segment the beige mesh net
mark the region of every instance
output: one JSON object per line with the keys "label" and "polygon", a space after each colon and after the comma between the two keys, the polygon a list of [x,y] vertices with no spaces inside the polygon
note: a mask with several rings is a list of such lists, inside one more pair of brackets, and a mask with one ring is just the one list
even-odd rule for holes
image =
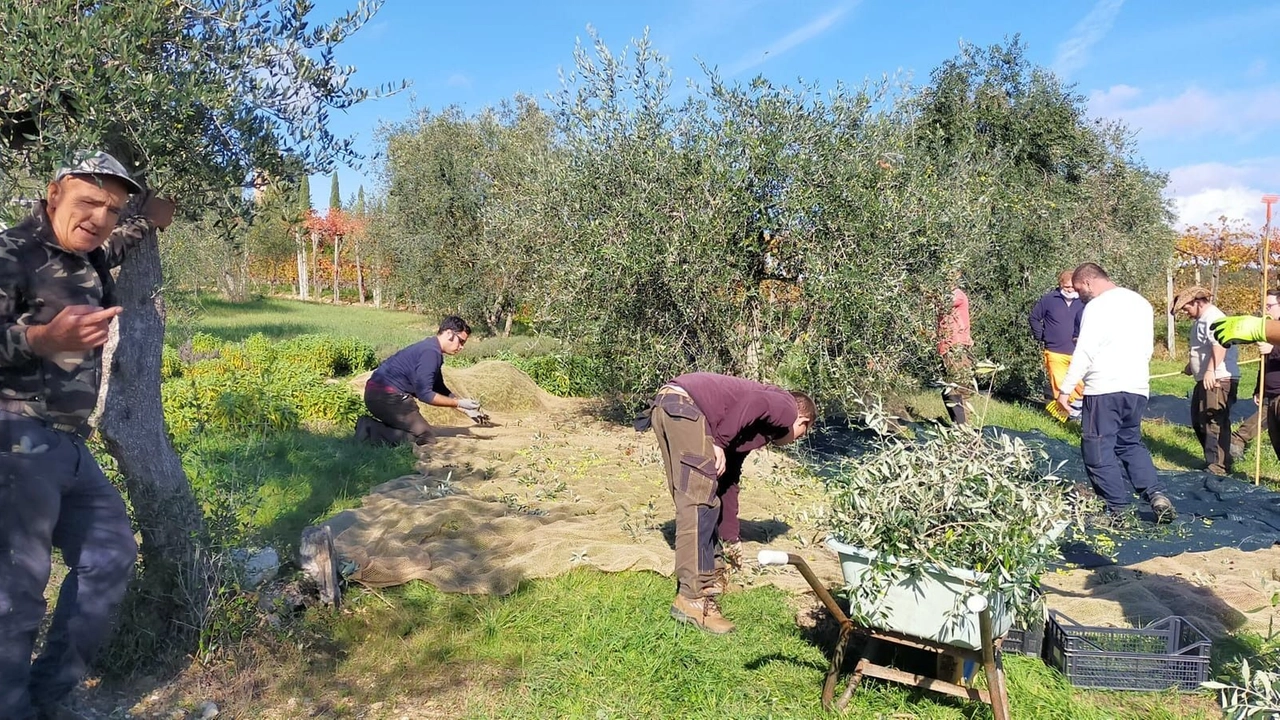
{"label": "beige mesh net", "polygon": [[[673,571],[673,513],[654,436],[594,418],[589,401],[558,398],[542,391],[524,374],[506,362],[487,361],[470,367],[445,369],[445,381],[456,394],[479,398],[497,426],[478,428],[457,410],[420,406],[439,434],[415,473],[372,488],[360,507],[329,519],[339,554],[357,565],[354,581],[382,588],[418,579],[450,592],[506,594],[524,579],[554,576],[583,565],[606,571],[649,570],[670,576]],[[821,541],[815,521],[823,492],[818,483],[795,471],[792,461],[779,453],[755,452],[744,471],[741,511],[745,557],[751,558],[764,546],[803,554],[822,578],[835,585],[839,579],[838,564],[816,545]],[[768,582],[797,591],[808,587],[794,570],[753,567],[734,579],[745,586]],[[360,393],[367,375],[352,381]]]}
{"label": "beige mesh net", "polygon": [[[560,399],[543,392],[528,377],[507,363],[492,360],[466,368],[444,370],[447,383],[459,394],[480,398],[498,426],[489,428],[471,427],[467,418],[452,409],[426,408],[427,418],[439,427],[439,438],[415,473],[374,487],[360,507],[329,519],[339,554],[358,565],[354,580],[378,588],[420,579],[449,592],[506,594],[526,579],[554,576],[583,565],[606,571],[649,570],[669,576],[673,570],[673,513],[653,435],[595,419],[587,401]],[[1170,615],[1184,615],[1210,636],[1243,627],[1266,633],[1275,613],[1270,600],[1279,587],[1280,549],[1244,553],[1230,548],[1150,560],[1133,566],[1049,573],[1043,579],[1050,606],[1085,624],[1135,626]],[[751,560],[764,547],[802,554],[827,586],[842,585],[838,563],[823,547],[817,517],[824,502],[821,485],[798,472],[787,456],[762,450],[752,454],[744,471],[741,505],[745,559]],[[750,561],[734,581],[748,587],[766,582],[796,593],[809,590],[806,582],[792,568],[762,568]],[[364,377],[352,384],[362,392]]]}

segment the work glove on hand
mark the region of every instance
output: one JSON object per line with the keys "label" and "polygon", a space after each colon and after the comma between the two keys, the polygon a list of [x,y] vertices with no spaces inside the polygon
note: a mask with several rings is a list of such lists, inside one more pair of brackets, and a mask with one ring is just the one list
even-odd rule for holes
{"label": "work glove on hand", "polygon": [[479,425],[485,426],[491,423],[489,416],[481,409],[477,405],[477,409],[463,409],[462,411],[474,422]]}
{"label": "work glove on hand", "polygon": [[478,400],[467,398],[462,398],[457,400],[457,406],[460,410],[467,411],[471,411],[480,410],[481,404]]}
{"label": "work glove on hand", "polygon": [[1262,342],[1266,340],[1264,318],[1252,316],[1230,316],[1218,320],[1212,323],[1210,328],[1215,338],[1220,345],[1227,346],[1236,342]]}

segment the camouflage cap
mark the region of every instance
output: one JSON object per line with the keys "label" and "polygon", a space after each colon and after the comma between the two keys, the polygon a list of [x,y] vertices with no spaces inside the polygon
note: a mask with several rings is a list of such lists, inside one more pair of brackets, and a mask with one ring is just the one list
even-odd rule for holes
{"label": "camouflage cap", "polygon": [[110,154],[100,151],[83,151],[78,153],[70,164],[58,170],[54,178],[55,183],[67,176],[89,175],[99,177],[110,177],[115,178],[123,182],[130,194],[141,192],[143,188],[138,182],[134,180],[122,164]]}

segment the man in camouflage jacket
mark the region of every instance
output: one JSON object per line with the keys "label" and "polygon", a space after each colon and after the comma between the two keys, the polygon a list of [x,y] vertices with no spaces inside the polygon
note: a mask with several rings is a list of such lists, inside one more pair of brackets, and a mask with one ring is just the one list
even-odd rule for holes
{"label": "man in camouflage jacket", "polygon": [[[0,718],[19,720],[49,716],[79,681],[110,627],[113,610],[123,597],[138,548],[122,498],[106,477],[85,445],[89,417],[96,404],[101,377],[101,357],[111,321],[119,312],[109,269],[122,263],[126,252],[149,233],[172,222],[173,204],[144,192],[117,160],[101,152],[82,155],[57,173],[46,194],[22,223],[0,234]],[[58,547],[70,572],[63,582],[43,653],[33,664],[30,657],[47,607],[43,595],[50,576],[52,547]]]}

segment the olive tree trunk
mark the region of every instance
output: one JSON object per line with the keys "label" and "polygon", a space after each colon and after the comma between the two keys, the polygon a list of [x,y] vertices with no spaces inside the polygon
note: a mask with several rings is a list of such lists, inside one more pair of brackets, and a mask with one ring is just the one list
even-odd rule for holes
{"label": "olive tree trunk", "polygon": [[124,479],[141,543],[142,569],[122,617],[120,641],[147,652],[183,651],[182,646],[199,626],[208,602],[209,572],[198,542],[203,533],[203,518],[181,463],[167,436],[160,396],[162,346],[165,327],[164,301],[160,292],[162,263],[154,230],[130,254],[118,274],[117,294],[123,308],[104,350],[103,385],[95,424]]}

